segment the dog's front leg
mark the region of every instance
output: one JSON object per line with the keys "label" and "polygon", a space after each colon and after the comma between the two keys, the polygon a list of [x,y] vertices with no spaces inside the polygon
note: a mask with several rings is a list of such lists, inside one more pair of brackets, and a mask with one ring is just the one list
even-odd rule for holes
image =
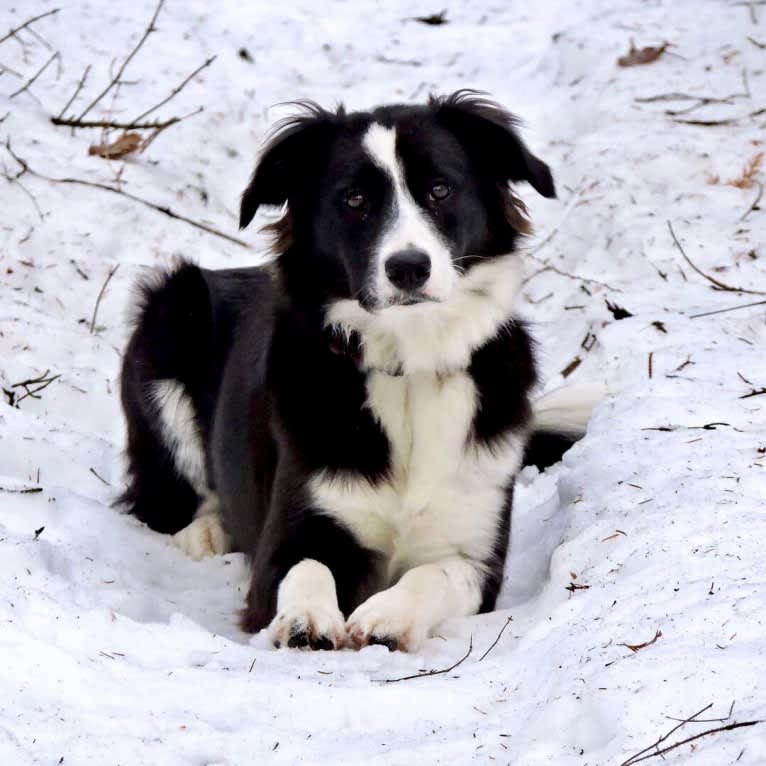
{"label": "dog's front leg", "polygon": [[275,646],[298,647],[309,647],[313,649],[341,649],[347,640],[344,617],[339,608],[335,580],[331,571],[327,566],[314,559],[303,559],[289,570],[281,582],[278,589],[276,615],[269,626],[269,634]]}
{"label": "dog's front leg", "polygon": [[482,565],[465,558],[457,556],[418,566],[406,572],[395,585],[372,596],[355,610],[348,620],[346,626],[350,642],[357,647],[373,644],[382,644],[393,650],[414,651],[445,619],[470,615],[477,612],[481,603],[482,585],[485,577]]}

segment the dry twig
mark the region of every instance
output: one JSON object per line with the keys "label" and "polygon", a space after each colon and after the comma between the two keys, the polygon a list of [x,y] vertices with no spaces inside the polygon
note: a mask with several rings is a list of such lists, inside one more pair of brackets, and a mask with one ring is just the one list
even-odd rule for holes
{"label": "dry twig", "polygon": [[501,629],[494,641],[479,659],[479,662],[483,661],[497,645],[506,629],[513,619],[512,616],[509,616],[504,624]]}
{"label": "dry twig", "polygon": [[459,660],[449,667],[442,669],[423,670],[415,674],[397,678],[389,679],[374,679],[380,683],[393,683],[438,675],[445,674],[450,672],[462,664],[471,654],[473,649],[472,636],[469,639],[469,646],[467,651]]}
{"label": "dry twig", "polygon": [[168,207],[157,204],[113,186],[96,182],[73,178],[60,178],[48,176],[33,170],[25,160],[17,155],[12,149],[8,138],[5,145],[7,150],[14,159],[22,168],[20,175],[27,172],[31,175],[51,183],[84,186],[99,189],[120,195],[169,217],[186,223],[196,228],[221,238],[245,248],[250,248],[246,242],[205,224],[177,213]]}
{"label": "dry twig", "polygon": [[29,19],[18,27],[12,29],[4,36],[0,40],[0,45],[8,39],[15,36],[16,33],[28,27],[32,24],[46,17],[51,16],[59,12],[59,7],[33,17]]}
{"label": "dry twig", "polygon": [[674,232],[671,222],[668,219],[666,222],[674,242],[683,257],[691,268],[713,285],[715,289],[723,291],[738,292],[757,295],[766,295],[766,292],[750,290],[744,288],[728,285],[705,273],[694,264],[684,250]]}
{"label": "dry twig", "polygon": [[73,94],[55,119],[61,118],[69,107],[73,104],[83,87],[87,79],[89,73],[91,69],[91,65],[89,64],[84,71]]}
{"label": "dry twig", "polygon": [[762,197],[764,188],[762,184],[758,183],[759,190],[755,199],[750,206],[741,217],[738,222],[740,223],[744,222],[751,212],[759,210],[759,204]]}
{"label": "dry twig", "polygon": [[41,68],[21,87],[10,95],[9,98],[13,98],[28,90],[53,61],[60,57],[59,52],[55,52],[51,56]]}
{"label": "dry twig", "polygon": [[[182,91],[185,86],[204,69],[210,66],[218,56],[215,55],[210,57],[190,74],[176,87],[175,87],[167,97],[152,107],[141,114],[132,121],[134,124],[139,123],[152,113],[166,104]],[[176,117],[175,122],[179,121]]]}
{"label": "dry twig", "polygon": [[[702,723],[707,719],[699,719],[700,715],[712,707],[712,702],[690,717],[683,719],[666,733],[660,737],[652,744],[623,761],[619,766],[633,766],[638,763],[656,757],[662,757],[668,752],[690,742],[712,734],[755,725],[763,722],[759,720],[742,722],[736,722],[704,731],[662,748],[658,746],[667,741],[675,732],[690,723]],[[728,717],[723,719],[714,719],[722,722],[728,720]]]}
{"label": "dry twig", "polygon": [[91,320],[89,328],[91,334],[95,333],[96,320],[98,311],[101,301],[109,283],[119,267],[119,263],[110,269],[104,282],[98,294]]}
{"label": "dry twig", "polygon": [[766,304],[766,301],[759,301],[751,303],[736,306],[722,309],[690,315],[689,318],[698,318],[723,313]]}
{"label": "dry twig", "polygon": [[165,0],[159,0],[158,4],[152,17],[142,36],[136,45],[125,59],[115,75],[108,84],[99,94],[81,113],[78,118],[82,120],[120,81],[123,73],[132,59],[134,58],[150,34],[156,30],[155,24]]}

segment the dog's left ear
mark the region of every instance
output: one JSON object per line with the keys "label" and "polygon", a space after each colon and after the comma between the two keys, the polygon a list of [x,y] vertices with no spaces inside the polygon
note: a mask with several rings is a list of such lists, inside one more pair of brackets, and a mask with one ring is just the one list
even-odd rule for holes
{"label": "dog's left ear", "polygon": [[475,91],[462,90],[446,97],[431,97],[431,103],[436,108],[436,118],[456,136],[470,156],[477,157],[489,171],[496,175],[497,180],[504,183],[526,181],[545,198],[556,198],[556,193],[552,175],[548,166],[528,150],[516,131],[517,120],[500,106]]}

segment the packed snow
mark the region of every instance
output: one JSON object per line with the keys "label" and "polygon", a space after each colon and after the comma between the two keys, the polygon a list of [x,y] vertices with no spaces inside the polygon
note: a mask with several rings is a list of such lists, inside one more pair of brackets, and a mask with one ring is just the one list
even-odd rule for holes
{"label": "packed snow", "polygon": [[[88,154],[89,145],[116,140],[120,131],[73,130],[51,125],[91,66],[81,92],[65,114],[78,116],[103,90],[142,35],[156,7],[155,0],[72,2],[0,43],[0,141],[0,250],[0,764],[216,765],[273,764],[621,764],[710,703],[700,718],[728,720],[685,724],[658,748],[714,728],[766,718],[765,397],[766,373],[764,306],[694,316],[765,300],[766,202],[755,202],[766,176],[755,158],[766,149],[766,6],[729,0],[577,0],[453,3],[440,26],[413,20],[442,10],[431,2],[166,2],[151,33],[114,88],[87,117],[128,121],[164,99],[201,63],[218,56],[150,119],[196,114],[162,131],[145,151],[116,162]],[[485,90],[524,119],[524,137],[554,171],[560,200],[547,201],[520,187],[537,229],[522,258],[527,275],[520,312],[534,324],[547,390],[564,384],[605,383],[614,391],[594,413],[587,436],[548,472],[527,468],[519,477],[505,584],[495,613],[450,622],[417,654],[390,653],[382,646],[339,652],[274,651],[264,635],[246,636],[236,627],[248,571],[239,553],[195,562],[111,504],[123,485],[123,427],[117,381],[135,279],[182,254],[210,268],[252,264],[265,257],[266,239],[255,231],[236,232],[238,200],[268,127],[291,110],[278,103],[303,98],[360,108],[465,88]],[[766,723],[712,733],[666,752],[668,764],[766,764]],[[57,6],[47,0],[5,1],[0,9],[0,35]],[[115,187],[242,240],[245,247],[106,190],[49,179],[79,179]],[[637,48],[671,43],[651,64],[619,67],[633,40]],[[450,672],[387,683],[391,680],[456,665]]]}

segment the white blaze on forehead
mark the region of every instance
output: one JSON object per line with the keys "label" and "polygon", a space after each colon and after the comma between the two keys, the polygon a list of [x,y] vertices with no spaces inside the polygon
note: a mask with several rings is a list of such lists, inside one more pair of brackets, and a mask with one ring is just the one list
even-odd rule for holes
{"label": "white blaze on forehead", "polygon": [[406,249],[415,249],[423,251],[431,258],[431,276],[421,291],[426,295],[437,300],[446,300],[453,291],[458,275],[452,263],[449,247],[432,222],[414,200],[407,186],[401,161],[396,152],[396,129],[373,122],[363,137],[363,145],[375,165],[384,170],[392,183],[393,191],[392,207],[390,219],[384,227],[376,248],[376,263],[372,286],[378,299],[384,303],[396,294],[396,290],[386,277],[385,262],[393,254]]}

